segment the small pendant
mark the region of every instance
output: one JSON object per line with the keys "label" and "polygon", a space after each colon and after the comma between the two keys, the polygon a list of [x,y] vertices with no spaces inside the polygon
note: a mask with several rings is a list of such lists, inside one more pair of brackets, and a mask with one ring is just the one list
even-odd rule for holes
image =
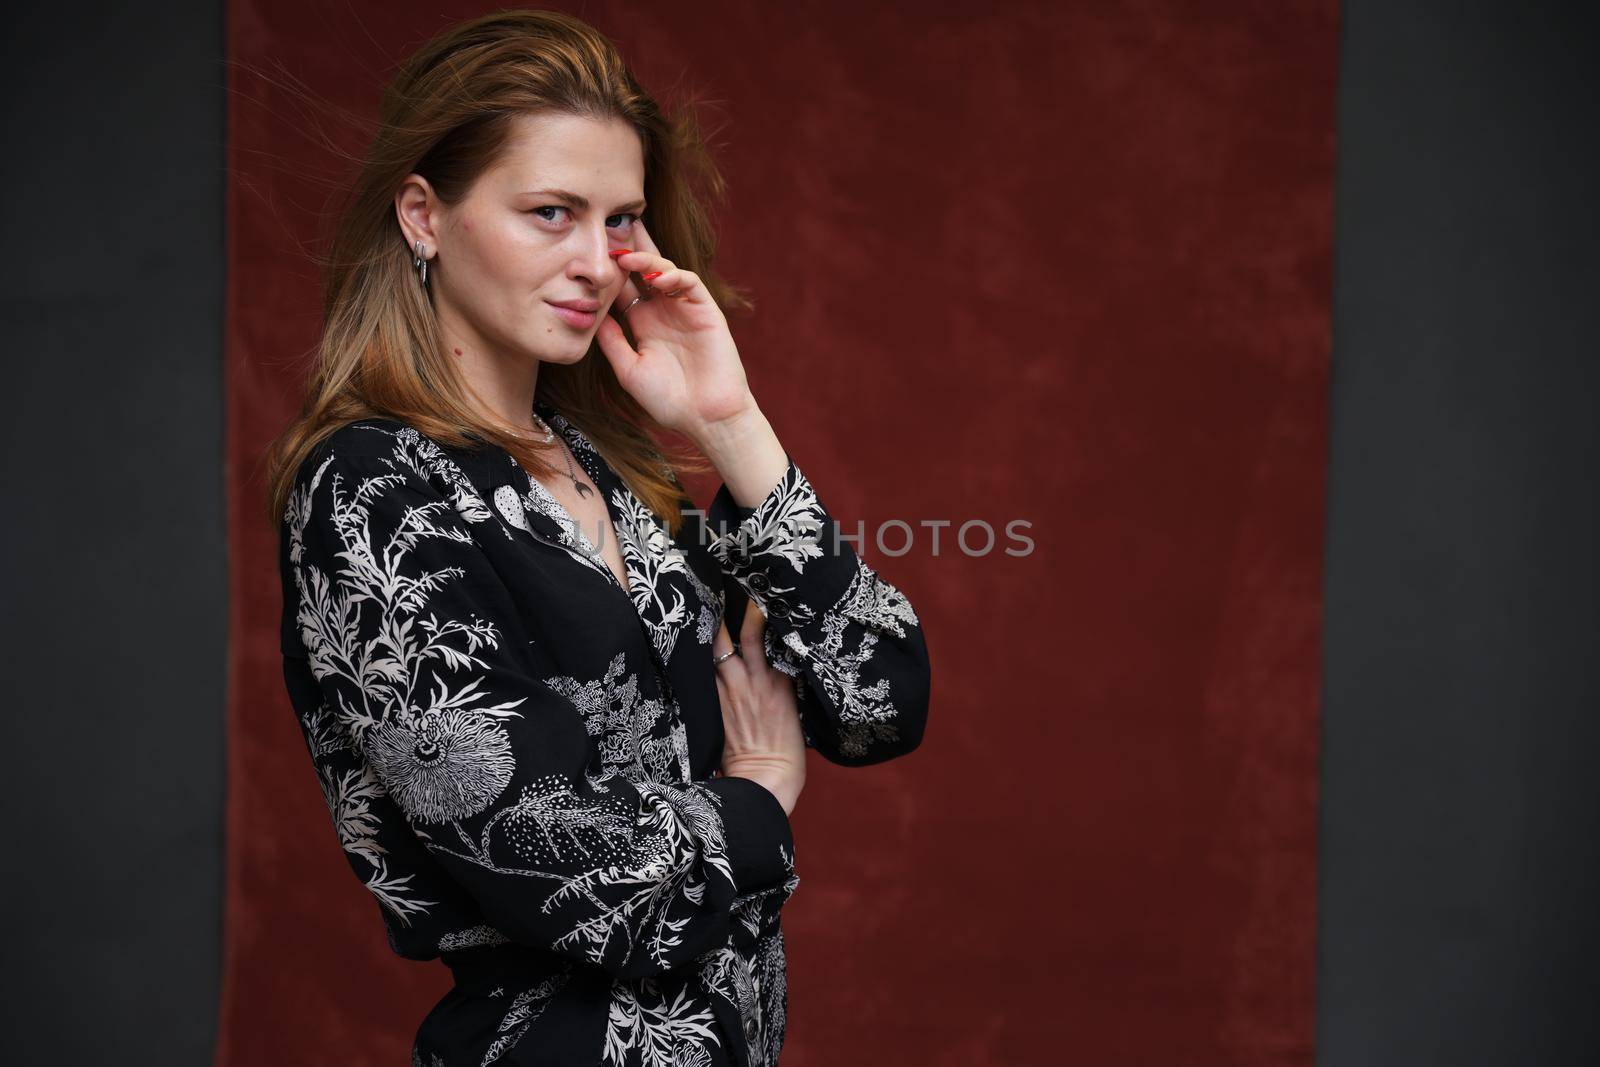
{"label": "small pendant", "polygon": [[586,484],[573,478],[575,487],[581,499],[592,495],[593,490]]}

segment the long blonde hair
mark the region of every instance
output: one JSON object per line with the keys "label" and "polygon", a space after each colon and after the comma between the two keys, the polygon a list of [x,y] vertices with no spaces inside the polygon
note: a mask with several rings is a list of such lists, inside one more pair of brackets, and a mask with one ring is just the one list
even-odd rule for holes
{"label": "long blonde hair", "polygon": [[[505,449],[535,476],[552,475],[553,468],[525,439],[498,429],[477,414],[458,368],[444,356],[435,310],[418,280],[394,210],[394,196],[407,174],[421,174],[445,204],[457,204],[503,151],[519,114],[559,113],[627,121],[637,132],[643,145],[650,234],[664,256],[698,275],[724,311],[752,309],[749,297],[713,274],[715,241],[705,204],[725,191],[691,107],[669,118],[634,79],[612,42],[593,27],[567,14],[543,11],[501,11],[451,26],[409,56],[385,90],[370,147],[342,201],[324,268],[324,322],[299,414],[272,442],[267,451],[268,521],[277,527],[298,467],[317,444],[344,425],[372,416],[399,419],[446,447],[476,447],[483,442]],[[684,500],[662,465],[689,472],[709,469],[697,452],[659,440],[663,430],[621,386],[604,354],[595,342],[579,363],[542,365],[537,392],[584,432],[632,491],[676,533]]]}

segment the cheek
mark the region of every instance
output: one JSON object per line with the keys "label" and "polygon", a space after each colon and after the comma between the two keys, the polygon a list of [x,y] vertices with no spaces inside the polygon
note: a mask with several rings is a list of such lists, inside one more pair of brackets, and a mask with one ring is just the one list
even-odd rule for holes
{"label": "cheek", "polygon": [[505,225],[487,226],[480,224],[475,233],[474,244],[478,247],[485,266],[491,273],[507,275],[517,273],[520,265],[527,265],[531,249],[525,235],[518,232],[515,226]]}
{"label": "cheek", "polygon": [[537,258],[538,246],[530,227],[523,226],[523,219],[512,216],[463,218],[460,224],[461,242],[461,258],[471,262],[476,272],[484,276],[524,277],[532,258]]}

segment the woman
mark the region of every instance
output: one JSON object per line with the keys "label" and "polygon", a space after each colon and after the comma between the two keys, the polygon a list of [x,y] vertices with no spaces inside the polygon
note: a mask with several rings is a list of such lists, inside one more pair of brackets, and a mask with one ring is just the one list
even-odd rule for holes
{"label": "woman", "polygon": [[[843,765],[879,763],[917,747],[926,715],[930,675],[924,636],[908,600],[857,557],[755,403],[720,305],[736,298],[710,271],[711,240],[689,176],[711,170],[690,124],[665,119],[600,33],[564,14],[509,11],[456,26],[422,48],[402,69],[381,104],[381,128],[335,237],[327,284],[326,325],[301,417],[274,444],[271,512],[280,529],[285,680],[348,862],[378,901],[392,948],[406,959],[444,959],[457,983],[420,1024],[412,1053],[415,1064],[775,1064],[785,1035],[785,961],[779,911],[798,883],[789,819],[803,786],[806,746]],[[691,509],[658,433],[685,436],[723,480],[705,517]]]}

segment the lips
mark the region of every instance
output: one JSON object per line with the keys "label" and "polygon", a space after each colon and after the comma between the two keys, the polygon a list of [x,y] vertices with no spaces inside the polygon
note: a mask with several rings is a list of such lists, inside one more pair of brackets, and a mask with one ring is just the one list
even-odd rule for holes
{"label": "lips", "polygon": [[592,299],[559,302],[547,301],[552,308],[552,313],[570,327],[580,330],[588,330],[594,327],[598,321],[599,303]]}

